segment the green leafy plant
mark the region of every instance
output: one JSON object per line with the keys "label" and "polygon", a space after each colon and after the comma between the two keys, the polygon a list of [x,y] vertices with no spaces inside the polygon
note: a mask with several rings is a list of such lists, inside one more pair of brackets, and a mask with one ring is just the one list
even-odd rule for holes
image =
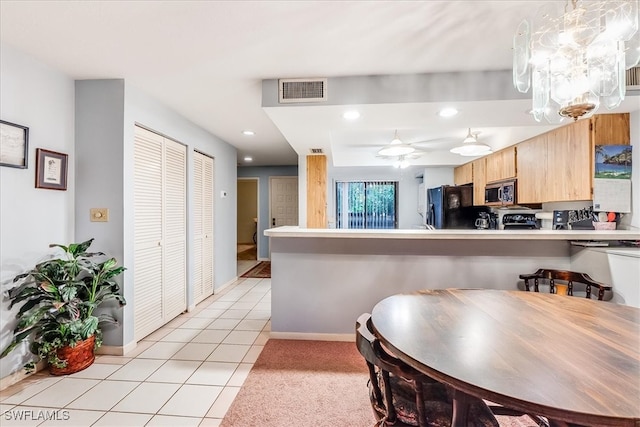
{"label": "green leafy plant", "polygon": [[[7,348],[0,354],[0,358],[7,356],[13,349],[26,339],[31,337],[30,351],[40,359],[48,361],[50,365],[60,368],[66,367],[66,361],[58,358],[57,350],[66,346],[73,346],[95,335],[95,349],[102,344],[101,324],[117,322],[111,315],[103,314],[98,317],[94,316],[94,310],[107,300],[115,300],[123,307],[126,303],[114,278],[126,270],[113,258],[107,258],[103,252],[87,252],[94,239],[80,243],[73,243],[68,246],[53,244],[49,246],[62,249],[64,253],[60,256],[37,264],[33,269],[15,277],[13,281],[17,286],[9,290],[4,295],[10,299],[10,308],[23,302],[16,316],[18,320],[13,339]],[[25,366],[28,372],[33,369],[35,363],[29,362]]]}

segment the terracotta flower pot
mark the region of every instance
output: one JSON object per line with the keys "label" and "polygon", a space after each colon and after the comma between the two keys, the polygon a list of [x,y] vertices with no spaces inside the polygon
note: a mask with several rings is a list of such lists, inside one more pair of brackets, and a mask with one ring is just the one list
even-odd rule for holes
{"label": "terracotta flower pot", "polygon": [[57,368],[53,366],[49,366],[50,373],[53,375],[65,375],[75,373],[87,368],[94,362],[95,358],[94,352],[95,336],[92,336],[85,340],[78,342],[75,347],[66,346],[61,348],[57,351],[58,358],[61,360],[67,360],[67,365],[63,368]]}

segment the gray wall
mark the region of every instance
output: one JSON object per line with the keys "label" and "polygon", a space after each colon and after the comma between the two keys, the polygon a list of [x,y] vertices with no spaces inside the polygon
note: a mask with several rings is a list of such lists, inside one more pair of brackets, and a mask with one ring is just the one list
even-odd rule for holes
{"label": "gray wall", "polygon": [[269,178],[273,176],[298,176],[298,166],[266,166],[262,167],[237,167],[237,177],[250,178],[258,178],[258,197],[259,201],[258,212],[258,231],[257,235],[258,241],[258,259],[269,259],[270,253],[269,242],[269,238],[264,235],[264,230],[270,228],[269,207]]}
{"label": "gray wall", "polygon": [[[139,123],[184,143],[188,146],[188,192],[192,191],[193,150],[200,151],[215,158],[214,254],[215,282],[216,289],[236,278],[235,248],[236,244],[236,149],[119,79],[112,80],[74,81],[68,77],[3,44],[0,60],[0,108],[3,120],[30,127],[28,169],[0,167],[0,276],[3,291],[10,287],[12,278],[53,253],[47,246],[51,243],[68,243],[95,237],[94,248],[114,256],[128,269],[121,281],[124,294],[131,303],[120,313],[123,327],[105,331],[105,345],[128,345],[133,339],[133,184],[133,125]],[[67,191],[35,189],[35,148],[43,148],[69,154]],[[4,378],[19,370],[31,357],[25,344],[0,362],[0,376]],[[0,348],[4,348],[11,340],[16,310],[8,310],[8,300],[2,298],[0,314]],[[93,207],[109,208],[110,220],[106,223],[89,222],[89,209]],[[188,228],[188,284],[192,278],[193,263],[191,257],[192,229]],[[189,193],[188,218],[190,227],[193,215]],[[227,191],[228,197],[220,198],[220,190]],[[193,295],[189,292],[189,303],[193,302]]]}
{"label": "gray wall", "polygon": [[570,265],[570,247],[566,241],[542,241],[538,240],[518,241],[402,239],[350,238],[319,238],[308,237],[304,238],[273,238],[272,263],[277,272],[272,279],[272,333],[279,334],[279,338],[300,338],[303,333],[309,339],[353,339],[353,322],[362,312],[370,312],[376,303],[390,295],[424,289],[460,288],[467,287],[497,289],[516,289],[519,274],[535,271],[542,265],[549,268],[568,269]]}
{"label": "gray wall", "polygon": [[[127,269],[122,280],[124,295],[128,302],[122,314],[122,329],[110,329],[105,331],[105,345],[124,345],[132,342],[134,337],[134,326],[133,317],[135,302],[133,297],[134,257],[134,213],[133,208],[134,128],[136,123],[187,145],[187,219],[187,305],[193,305],[192,281],[194,264],[192,256],[193,234],[193,208],[192,203],[193,151],[197,150],[214,158],[215,165],[214,214],[214,286],[217,288],[235,279],[236,213],[236,149],[197,126],[122,80],[88,80],[77,82],[76,91],[77,130],[79,153],[78,160],[82,167],[77,179],[83,181],[83,185],[76,198],[77,213],[76,232],[78,236],[103,236],[97,249],[108,251],[118,259]],[[111,220],[107,223],[90,223],[87,214],[89,207],[109,207]],[[219,198],[221,189],[228,192],[227,198]]]}
{"label": "gray wall", "polygon": [[[28,169],[21,169],[0,166],[0,281],[3,292],[10,287],[12,277],[30,268],[53,252],[47,245],[51,243],[70,243],[74,238],[74,194],[75,190],[74,117],[74,83],[72,79],[13,49],[3,43],[0,47],[0,111],[2,120],[29,127]],[[35,148],[43,148],[68,154],[67,191],[60,191],[35,188],[36,163]],[[0,302],[0,348],[4,349],[12,339],[12,330],[16,325],[15,317],[16,309],[9,310],[7,301],[3,296]],[[30,357],[27,346],[24,345],[0,361],[0,378],[19,370]]]}

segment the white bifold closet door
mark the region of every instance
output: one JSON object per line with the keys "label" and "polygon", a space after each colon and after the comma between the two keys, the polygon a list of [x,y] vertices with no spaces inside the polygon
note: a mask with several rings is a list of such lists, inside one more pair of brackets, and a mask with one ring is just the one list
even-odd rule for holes
{"label": "white bifold closet door", "polygon": [[134,155],[134,309],[135,341],[140,340],[186,310],[186,147],[177,142],[137,126],[135,130]]}
{"label": "white bifold closet door", "polygon": [[193,249],[194,257],[194,303],[198,303],[214,293],[214,266],[213,262],[214,246],[213,234],[214,172],[214,159],[204,154],[194,151],[194,245]]}

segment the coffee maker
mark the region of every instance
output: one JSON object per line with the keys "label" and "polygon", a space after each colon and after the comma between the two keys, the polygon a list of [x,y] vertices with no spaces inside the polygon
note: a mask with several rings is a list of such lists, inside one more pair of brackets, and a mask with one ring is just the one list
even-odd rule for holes
{"label": "coffee maker", "polygon": [[476,229],[497,229],[497,215],[493,214],[490,212],[480,212],[478,217],[475,221],[475,225]]}

